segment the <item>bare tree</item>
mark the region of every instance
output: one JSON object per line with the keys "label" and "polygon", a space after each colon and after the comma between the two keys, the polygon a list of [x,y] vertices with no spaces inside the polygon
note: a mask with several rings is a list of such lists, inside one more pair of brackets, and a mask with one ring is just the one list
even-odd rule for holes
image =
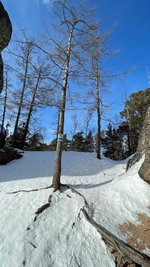
{"label": "bare tree", "polygon": [[89,127],[94,114],[94,110],[93,107],[89,107],[86,111],[84,119],[84,128],[85,136],[86,138],[89,131]]}
{"label": "bare tree", "polygon": [[72,131],[71,129],[72,140],[73,142],[73,137],[75,134],[79,124],[76,112],[75,114],[73,114],[71,118],[72,120]]}
{"label": "bare tree", "polygon": [[93,70],[95,81],[95,107],[97,115],[97,140],[96,145],[97,143],[96,151],[98,160],[99,159],[101,159],[101,114],[102,116],[101,104],[100,89],[100,82],[99,59],[99,52],[97,51],[98,52],[94,52],[92,56],[93,58]]}
{"label": "bare tree", "polygon": [[31,99],[29,102],[28,107],[27,118],[26,120],[22,138],[21,143],[21,148],[23,148],[25,143],[26,137],[29,129],[29,125],[31,120],[32,115],[36,108],[41,107],[41,106],[44,107],[51,104],[52,103],[51,105],[53,105],[51,96],[54,92],[54,90],[52,89],[47,89],[47,84],[46,84],[43,82],[47,79],[48,75],[47,69],[49,69],[49,66],[43,62],[43,60],[38,59],[37,64],[36,62],[37,66],[33,64],[34,70],[34,71],[32,75],[33,77],[33,79],[28,86],[30,88],[31,92]]}
{"label": "bare tree", "polygon": [[7,72],[6,71],[5,84],[5,90],[4,103],[3,108],[2,121],[1,125],[2,129],[3,129],[5,121],[6,112],[7,104],[7,100],[8,86]]}
{"label": "bare tree", "polygon": [[[33,44],[31,40],[30,42],[28,42],[24,45],[21,44],[21,56],[18,56],[17,54],[17,60],[19,57],[19,65],[23,68],[23,72],[25,73],[20,72],[20,74],[18,71],[18,77],[20,80],[22,84],[21,92],[20,97],[20,99],[18,105],[18,109],[16,118],[15,123],[13,135],[13,140],[12,142],[14,147],[15,143],[15,140],[18,128],[19,121],[23,104],[25,92],[26,89],[29,76],[29,72],[31,56],[33,48]],[[16,96],[16,93],[15,94]]]}
{"label": "bare tree", "polygon": [[4,126],[6,114],[7,99],[8,85],[7,73],[6,72],[6,76],[4,80],[5,80],[5,90],[4,101],[3,108],[2,117],[2,121],[0,127],[1,127],[0,136],[0,143],[2,147],[5,146],[5,142],[6,134],[5,134],[6,132],[4,128]]}
{"label": "bare tree", "polygon": [[66,106],[67,94],[67,90],[69,83],[69,77],[77,77],[80,71],[80,74],[87,70],[86,66],[88,59],[90,49],[96,41],[95,34],[96,24],[91,22],[90,11],[82,9],[79,12],[79,6],[77,11],[77,9],[70,5],[69,1],[66,0],[54,1],[55,7],[55,12],[57,16],[60,20],[60,26],[63,31],[63,36],[65,36],[65,41],[68,40],[66,45],[64,41],[60,42],[51,39],[51,42],[55,43],[57,50],[54,55],[50,55],[51,59],[61,72],[62,81],[61,88],[61,96],[59,117],[58,130],[58,136],[56,150],[56,154],[52,187],[56,190],[60,188],[61,167],[62,149],[62,143],[64,131],[65,114]]}

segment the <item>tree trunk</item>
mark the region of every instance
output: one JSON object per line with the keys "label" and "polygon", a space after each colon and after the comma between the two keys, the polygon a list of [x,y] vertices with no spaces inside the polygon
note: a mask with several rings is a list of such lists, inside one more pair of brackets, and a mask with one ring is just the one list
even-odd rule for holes
{"label": "tree trunk", "polygon": [[3,89],[3,60],[1,54],[0,55],[0,94]]}
{"label": "tree trunk", "polygon": [[133,146],[132,133],[132,129],[130,116],[130,112],[128,106],[127,107],[127,120],[129,129],[128,138],[128,147],[130,155],[131,155],[135,152]]}
{"label": "tree trunk", "polygon": [[39,74],[37,78],[36,87],[35,85],[34,91],[32,96],[32,100],[30,106],[27,119],[24,130],[24,132],[21,142],[21,148],[20,146],[21,150],[24,146],[26,138],[28,131],[30,121],[32,113],[35,100],[36,95],[38,88],[41,76],[41,72],[39,72]]}
{"label": "tree trunk", "polygon": [[101,118],[100,103],[99,87],[99,75],[97,75],[96,80],[96,103],[97,119],[97,159],[101,159]]}
{"label": "tree trunk", "polygon": [[7,78],[6,76],[5,90],[5,95],[4,102],[4,106],[2,120],[2,129],[4,126],[6,112],[7,98],[8,84]]}
{"label": "tree trunk", "polygon": [[58,133],[56,149],[56,153],[54,169],[54,173],[53,177],[52,186],[54,187],[55,191],[59,189],[60,187],[61,168],[62,154],[62,145],[64,130],[65,111],[66,101],[66,94],[68,82],[69,74],[70,59],[71,53],[71,47],[73,32],[74,27],[72,26],[70,33],[67,49],[67,54],[65,70],[64,79],[64,83],[62,87],[61,105],[60,109],[59,118],[58,129]]}
{"label": "tree trunk", "polygon": [[5,146],[6,132],[6,130],[4,135],[3,128],[4,130],[5,117],[6,111],[7,97],[8,85],[7,78],[6,76],[5,90],[4,105],[2,119],[1,127],[0,140],[1,148],[4,148]]}
{"label": "tree trunk", "polygon": [[27,76],[29,63],[29,58],[30,50],[28,49],[26,62],[25,69],[23,84],[22,89],[20,101],[18,111],[16,120],[14,130],[12,142],[12,146],[15,146],[15,139],[18,128],[18,125],[20,117],[22,107],[24,95],[26,87],[27,80]]}

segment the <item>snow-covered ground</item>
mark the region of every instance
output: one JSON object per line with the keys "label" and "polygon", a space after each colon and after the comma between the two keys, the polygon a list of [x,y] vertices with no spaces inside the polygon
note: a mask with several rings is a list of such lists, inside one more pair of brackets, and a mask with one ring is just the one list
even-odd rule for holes
{"label": "snow-covered ground", "polygon": [[[85,153],[63,152],[62,177],[62,182],[69,185],[85,197],[72,193],[70,189],[66,189],[63,193],[57,192],[53,194],[50,207],[37,217],[37,219],[34,223],[35,211],[42,205],[47,203],[49,195],[53,192],[51,189],[43,190],[32,192],[22,192],[14,194],[7,193],[18,190],[40,188],[50,185],[53,172],[54,156],[54,152],[25,152],[23,158],[12,162],[5,166],[0,166],[0,201],[1,205],[0,220],[0,267],[19,267],[23,266],[32,267],[74,267],[78,266],[83,267],[115,267],[113,257],[98,233],[86,220],[81,211],[85,204],[84,198],[88,201],[88,211],[96,223],[100,224],[120,238],[126,241],[126,237],[120,230],[119,225],[129,221],[132,223],[138,223],[138,214],[145,214],[150,217],[150,186],[140,179],[138,175],[138,170],[142,161],[138,163],[127,172],[125,173],[126,161],[115,162],[105,158],[101,160],[97,160],[94,153]],[[145,248],[145,252],[149,253],[149,248]]]}

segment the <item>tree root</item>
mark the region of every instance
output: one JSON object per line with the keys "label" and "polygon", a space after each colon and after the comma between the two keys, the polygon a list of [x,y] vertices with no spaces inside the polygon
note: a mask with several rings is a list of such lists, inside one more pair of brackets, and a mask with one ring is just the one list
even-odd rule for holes
{"label": "tree root", "polygon": [[133,266],[134,263],[135,265],[136,266],[149,267],[150,265],[150,257],[141,252],[138,251],[123,241],[118,238],[110,232],[100,225],[97,224],[88,214],[85,209],[82,209],[83,214],[86,219],[100,234],[106,245],[112,248],[113,248],[113,250],[112,254],[116,253],[115,254],[116,258],[116,266],[118,267]]}
{"label": "tree root", "polygon": [[23,192],[24,193],[35,192],[43,190],[46,190],[52,188],[52,186],[46,186],[48,187],[38,188],[26,190],[23,189],[15,191],[5,193],[8,194],[13,194],[22,193]]}
{"label": "tree root", "polygon": [[[59,188],[58,187],[56,191],[56,188],[52,185],[46,187],[27,190],[20,190],[6,193],[9,194],[14,194],[24,192],[26,193],[30,192],[34,192],[48,189],[53,188],[53,192],[52,193],[49,197],[47,203],[38,208],[35,214],[34,223],[37,219],[38,215],[42,213],[45,210],[50,207],[53,194],[55,192],[59,190],[62,194],[66,189],[70,189],[72,193],[75,193],[84,199],[85,204],[81,209],[78,215],[79,217],[81,213],[81,211],[84,215],[84,216],[89,223],[99,232],[102,238],[102,239],[105,243],[110,249],[115,261],[117,267],[124,267],[135,266],[150,267],[150,257],[138,251],[123,241],[118,238],[110,232],[100,225],[97,224],[89,215],[85,209],[85,208],[89,208],[88,203],[85,197],[79,192],[73,188],[67,185],[63,184],[61,184]],[[72,197],[68,194],[67,193],[67,197],[71,198]],[[30,230],[30,227],[28,227],[27,230]],[[71,226],[74,227],[74,224]],[[25,261],[24,264],[25,266]]]}
{"label": "tree root", "polygon": [[52,194],[51,194],[48,199],[48,203],[45,204],[38,208],[36,212],[35,211],[36,217],[35,215],[34,221],[36,221],[38,215],[42,213],[45,209],[49,208],[51,203]]}

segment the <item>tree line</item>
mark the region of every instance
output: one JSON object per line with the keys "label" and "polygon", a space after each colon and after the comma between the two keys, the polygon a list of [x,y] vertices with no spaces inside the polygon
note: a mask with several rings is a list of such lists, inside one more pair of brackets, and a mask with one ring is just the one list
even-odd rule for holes
{"label": "tree line", "polygon": [[[129,99],[125,101],[124,109],[120,113],[120,121],[117,126],[114,126],[113,122],[108,124],[106,129],[101,130],[100,135],[100,141],[104,156],[114,160],[121,160],[125,159],[136,152],[140,131],[143,125],[147,110],[150,104],[150,88],[146,88],[146,89],[136,92],[130,95]],[[81,131],[78,131],[78,126],[79,122],[76,114],[72,118],[72,138],[69,139],[66,134],[63,135],[62,146],[62,150],[66,151],[87,152],[96,152],[98,144],[98,135],[94,130],[90,130],[90,123],[93,118],[93,113],[88,111],[85,116],[82,128],[85,130]],[[50,144],[44,144],[44,138],[40,132],[36,132],[32,135],[28,133],[25,145],[26,149],[41,150],[48,150],[55,151],[57,143],[57,138],[54,138]],[[20,131],[24,130],[20,126]]]}

